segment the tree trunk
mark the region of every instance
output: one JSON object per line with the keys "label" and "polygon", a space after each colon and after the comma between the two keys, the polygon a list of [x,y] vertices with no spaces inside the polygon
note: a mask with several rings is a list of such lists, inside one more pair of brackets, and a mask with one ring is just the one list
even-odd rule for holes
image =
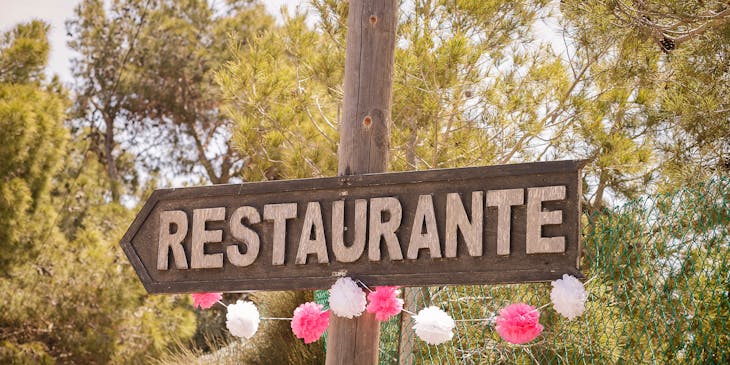
{"label": "tree trunk", "polygon": [[116,161],[113,152],[115,146],[114,135],[114,117],[105,117],[105,121],[104,150],[106,167],[110,185],[110,189],[112,197],[112,201],[116,203],[120,202],[122,185],[116,165]]}
{"label": "tree trunk", "polygon": [[[343,116],[340,128],[340,135],[338,175],[345,175],[371,173],[386,171],[388,162],[391,107],[392,73],[395,48],[398,2],[394,0],[352,0],[349,6],[343,108]],[[356,319],[346,319],[333,316],[329,327],[326,365],[350,364],[375,365],[378,361],[379,323],[372,314],[365,313]]]}

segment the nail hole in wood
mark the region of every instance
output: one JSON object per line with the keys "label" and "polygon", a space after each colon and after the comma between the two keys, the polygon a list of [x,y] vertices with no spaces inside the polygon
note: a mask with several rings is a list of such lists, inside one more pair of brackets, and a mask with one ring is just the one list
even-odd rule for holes
{"label": "nail hole in wood", "polygon": [[372,123],[372,119],[369,115],[365,117],[363,121],[363,125],[366,127],[369,127]]}
{"label": "nail hole in wood", "polygon": [[377,16],[373,15],[371,15],[369,19],[369,20],[372,26],[373,25],[377,22]]}

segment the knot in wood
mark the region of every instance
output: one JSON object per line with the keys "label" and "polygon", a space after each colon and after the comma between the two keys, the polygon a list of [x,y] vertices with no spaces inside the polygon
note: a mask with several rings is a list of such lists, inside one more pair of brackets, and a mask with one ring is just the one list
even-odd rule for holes
{"label": "knot in wood", "polygon": [[372,119],[370,115],[367,115],[363,120],[363,125],[366,127],[370,127],[372,123]]}
{"label": "knot in wood", "polygon": [[369,19],[371,25],[375,25],[377,21],[378,20],[376,15],[371,15]]}

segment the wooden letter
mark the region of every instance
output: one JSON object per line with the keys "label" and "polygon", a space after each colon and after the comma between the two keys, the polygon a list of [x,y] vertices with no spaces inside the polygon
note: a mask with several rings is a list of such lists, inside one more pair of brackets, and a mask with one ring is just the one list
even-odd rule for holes
{"label": "wooden letter", "polygon": [[211,221],[218,221],[225,220],[225,207],[216,207],[218,208],[193,209],[192,239],[191,260],[191,268],[195,269],[210,268],[223,268],[223,253],[209,254],[205,254],[205,243],[217,243],[222,242],[222,230],[216,230],[206,231],[206,222]]}
{"label": "wooden letter", "polygon": [[[418,259],[418,254],[420,249],[428,249],[431,258],[438,258],[442,257],[441,255],[439,239],[433,205],[433,200],[431,195],[420,195],[418,201],[411,233],[407,255],[407,259]],[[422,228],[425,222],[426,233],[422,233]]]}
{"label": "wooden letter", "polygon": [[354,242],[349,248],[344,244],[344,201],[342,200],[332,202],[332,246],[336,261],[345,263],[354,262],[360,258],[364,250],[365,246],[367,223],[367,200],[363,199],[355,199]]}
{"label": "wooden letter", "polygon": [[472,191],[471,214],[471,221],[469,221],[459,193],[451,193],[447,194],[445,232],[445,253],[446,257],[454,258],[457,254],[457,229],[461,231],[470,256],[482,256],[483,252],[483,211],[484,195],[483,191]]}
{"label": "wooden letter", "polygon": [[561,210],[542,212],[542,201],[564,200],[566,195],[566,190],[565,186],[547,186],[549,187],[528,188],[528,194],[526,228],[526,254],[549,253],[561,253],[565,252],[565,237],[563,236],[546,238],[541,236],[541,225],[562,224],[563,219]]}
{"label": "wooden letter", "polygon": [[[381,256],[380,247],[381,237],[384,238],[388,251],[389,258],[392,260],[403,260],[402,253],[398,239],[395,233],[400,226],[402,218],[402,208],[399,200],[393,197],[382,197],[380,198],[372,198],[370,201],[370,210],[369,229],[370,233],[368,247],[369,245],[368,256],[370,261],[380,261]],[[382,212],[388,212],[390,216],[388,220],[383,223],[382,218]]]}
{"label": "wooden letter", "polygon": [[[308,202],[299,242],[295,264],[306,264],[308,254],[316,254],[319,263],[329,263],[326,244],[320,202]],[[314,229],[314,239],[311,238],[312,229]]]}
{"label": "wooden letter", "polygon": [[[158,249],[157,270],[168,270],[168,261],[170,248],[172,250],[176,269],[188,269],[187,259],[185,253],[182,243],[187,234],[188,226],[188,221],[185,212],[178,210],[173,211],[165,211],[160,214],[160,225],[158,245]],[[176,224],[176,233],[170,233],[171,224]]]}
{"label": "wooden letter", "polygon": [[486,203],[488,207],[497,207],[498,216],[497,217],[497,255],[510,255],[511,225],[511,206],[520,205],[524,204],[524,189],[507,189],[505,190],[498,190],[488,191]]}
{"label": "wooden letter", "polygon": [[297,212],[297,203],[286,203],[284,204],[268,204],[264,206],[264,220],[274,220],[273,240],[272,265],[283,265],[285,260],[286,228],[286,220],[296,218]]}
{"label": "wooden letter", "polygon": [[246,245],[246,253],[241,255],[238,245],[232,245],[228,246],[226,251],[228,259],[233,265],[242,267],[251,265],[258,257],[260,245],[260,239],[258,234],[253,230],[242,223],[244,218],[251,224],[256,224],[261,222],[261,218],[259,213],[254,207],[248,206],[242,206],[235,210],[230,219],[230,230],[232,237]]}

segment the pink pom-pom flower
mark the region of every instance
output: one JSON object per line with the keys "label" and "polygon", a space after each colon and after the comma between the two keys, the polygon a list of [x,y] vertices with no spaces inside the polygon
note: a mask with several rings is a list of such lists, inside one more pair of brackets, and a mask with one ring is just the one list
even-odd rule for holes
{"label": "pink pom-pom flower", "polygon": [[209,309],[217,302],[222,298],[222,293],[194,293],[191,294],[193,301],[194,307],[198,307],[204,309]]}
{"label": "pink pom-pom flower", "polygon": [[374,292],[369,293],[367,297],[369,301],[367,308],[367,313],[374,313],[377,320],[380,321],[387,321],[389,318],[398,314],[402,311],[404,300],[397,297],[401,291],[393,286],[381,286],[376,288]]}
{"label": "pink pom-pom flower", "polygon": [[303,339],[305,344],[308,344],[317,341],[327,329],[329,324],[329,310],[325,311],[322,311],[322,305],[312,302],[307,302],[296,308],[293,314],[291,325],[292,330],[296,337]]}
{"label": "pink pom-pom flower", "polygon": [[523,303],[516,303],[508,306],[500,310],[498,318],[496,320],[496,330],[502,339],[514,344],[522,344],[527,343],[535,339],[542,332],[543,327],[539,322],[540,313],[533,307]]}

